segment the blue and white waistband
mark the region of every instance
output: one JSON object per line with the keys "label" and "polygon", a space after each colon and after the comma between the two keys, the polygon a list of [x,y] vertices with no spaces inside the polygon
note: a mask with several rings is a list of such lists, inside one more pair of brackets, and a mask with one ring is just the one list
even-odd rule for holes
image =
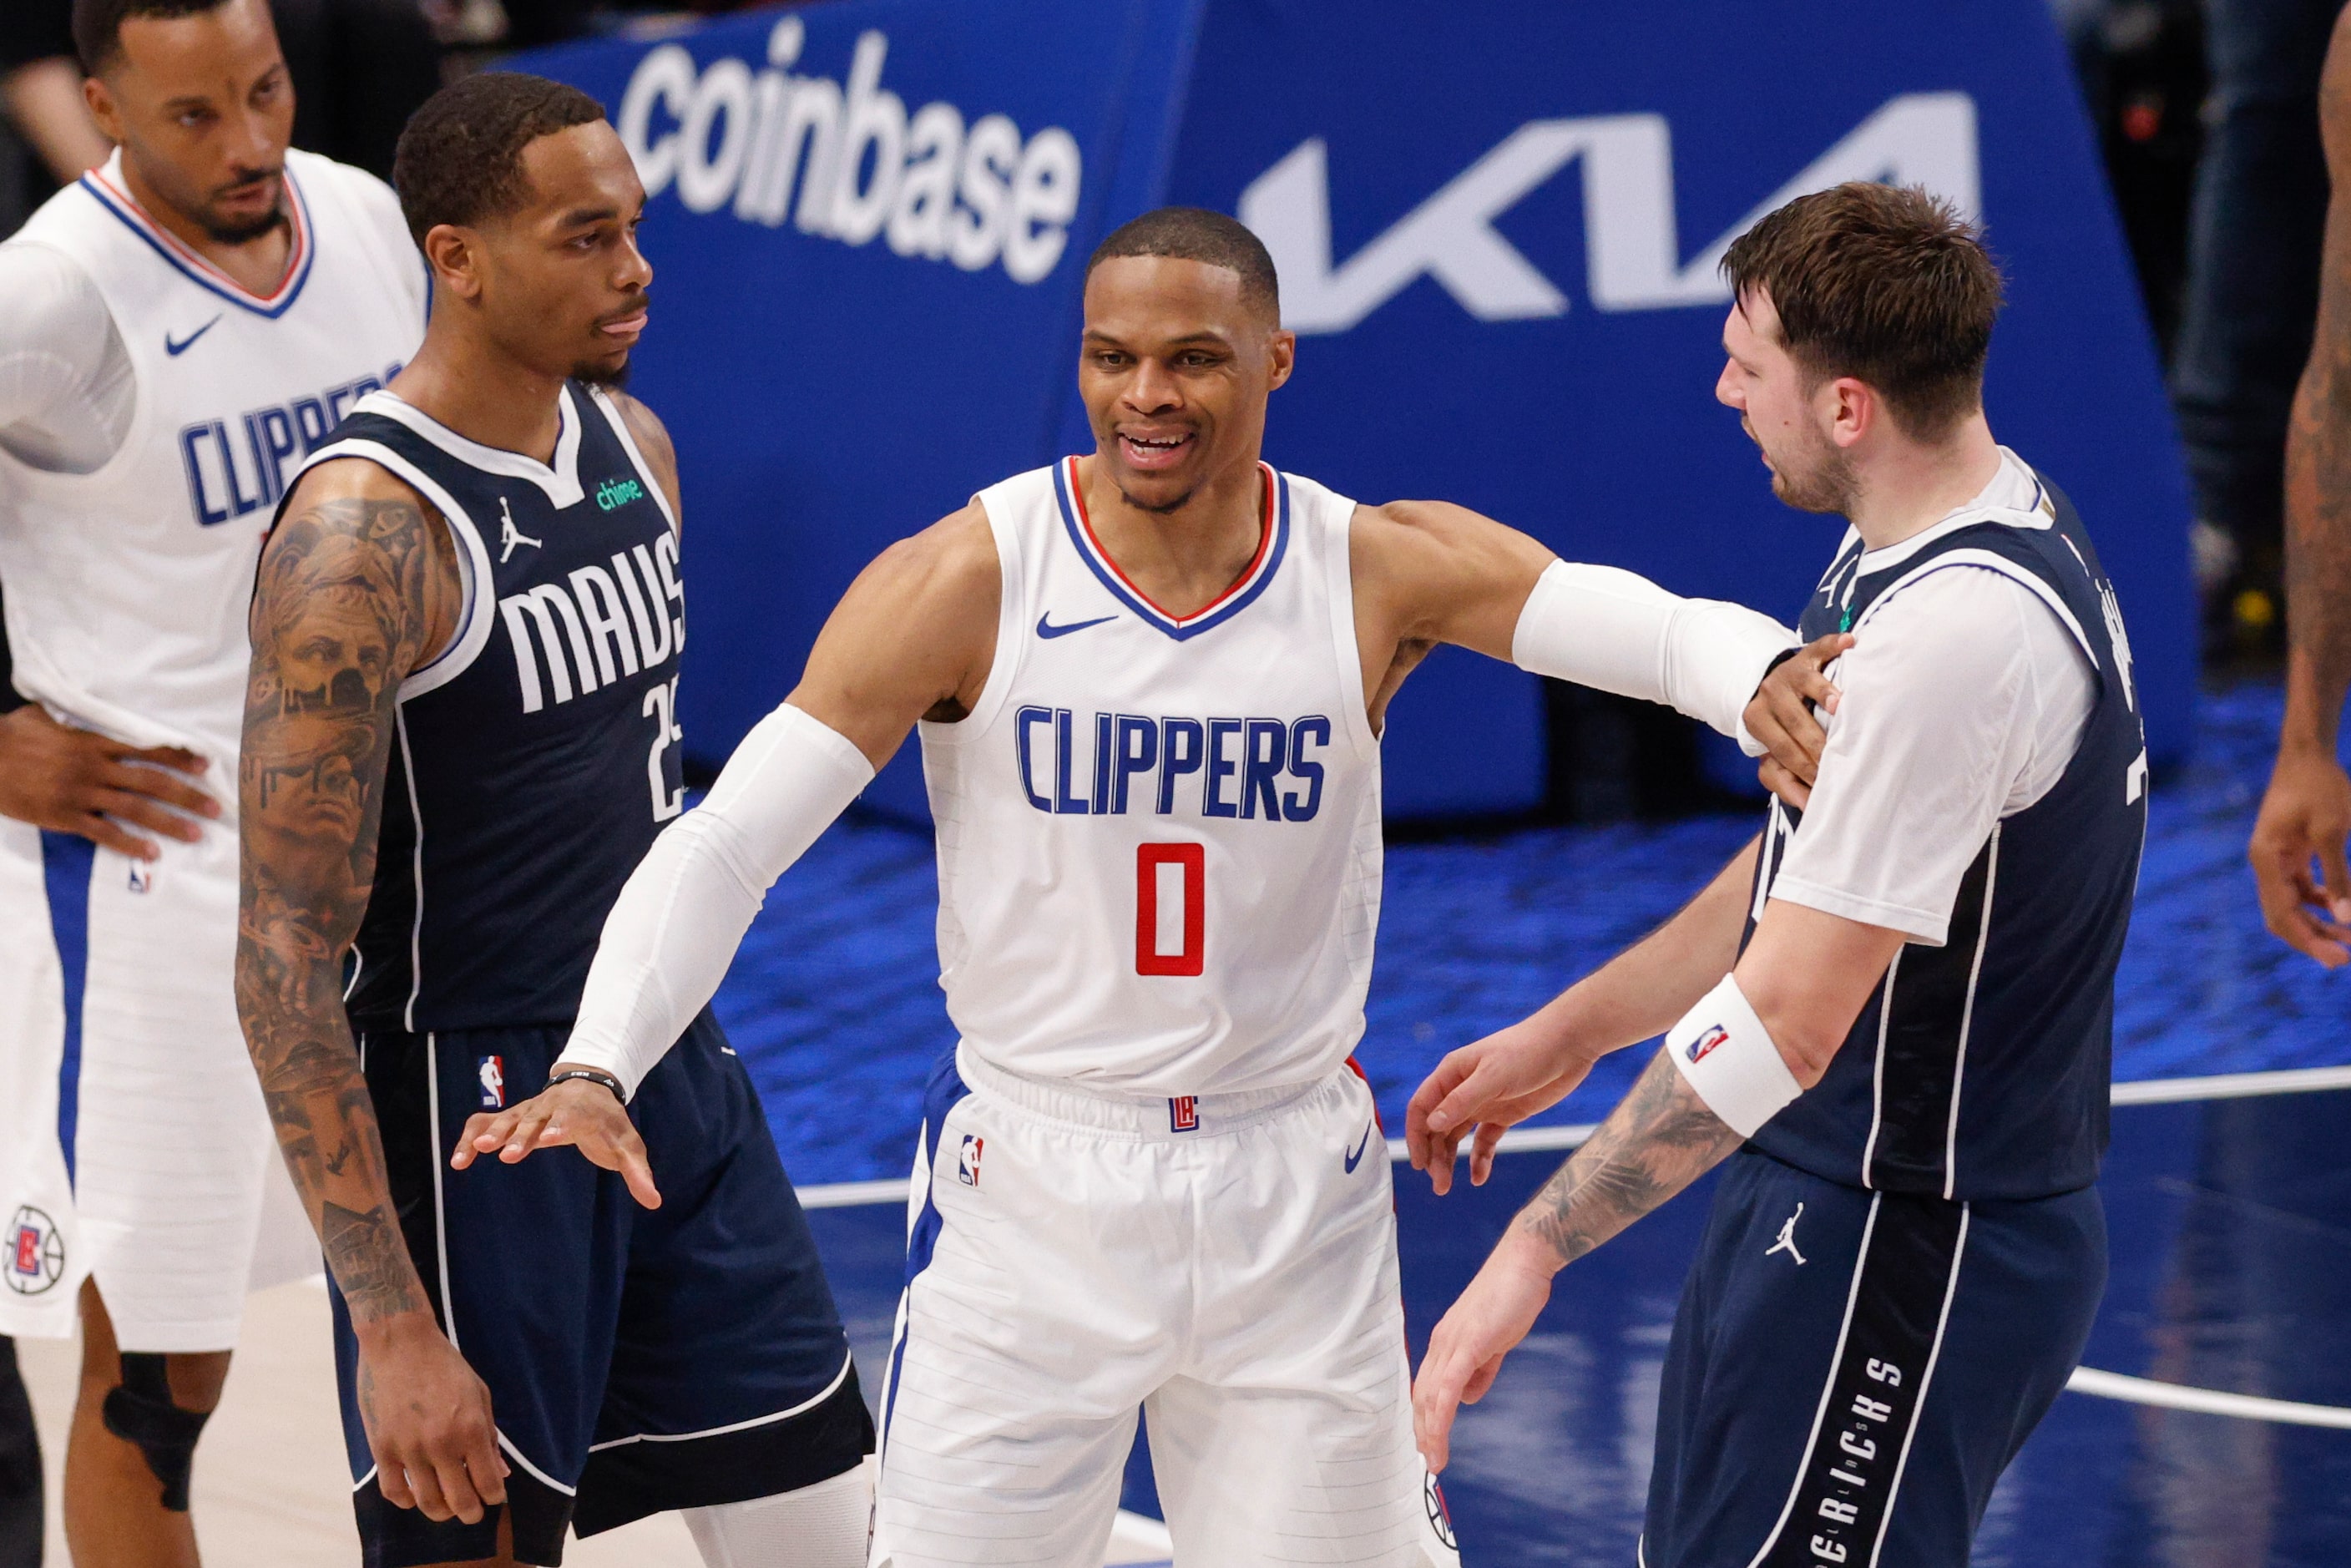
{"label": "blue and white waistband", "polygon": [[1315,1096],[1361,1080],[1352,1068],[1343,1063],[1317,1081],[1260,1090],[1163,1096],[1097,1091],[1063,1081],[1045,1081],[1009,1071],[984,1061],[967,1041],[957,1043],[956,1071],[973,1093],[999,1101],[1037,1117],[1109,1137],[1139,1142],[1188,1140],[1228,1134],[1277,1118]]}

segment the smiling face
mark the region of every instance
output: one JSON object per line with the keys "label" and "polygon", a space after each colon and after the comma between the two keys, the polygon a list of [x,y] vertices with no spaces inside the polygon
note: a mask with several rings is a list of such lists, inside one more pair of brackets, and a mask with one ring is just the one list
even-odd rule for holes
{"label": "smiling face", "polygon": [[1098,464],[1132,506],[1164,514],[1179,508],[1213,477],[1254,465],[1262,446],[1268,395],[1288,379],[1294,361],[1294,336],[1280,329],[1270,307],[1248,296],[1238,272],[1206,263],[1162,256],[1120,256],[1100,262],[1086,280],[1080,386],[1097,443]]}
{"label": "smiling face", "polygon": [[1838,380],[1817,375],[1801,365],[1783,344],[1778,316],[1768,293],[1757,287],[1734,303],[1726,319],[1722,338],[1727,361],[1715,392],[1719,402],[1741,413],[1741,426],[1761,450],[1776,497],[1792,507],[1815,513],[1849,513],[1857,486],[1848,453],[1833,439],[1838,414]]}
{"label": "smiling face", "polygon": [[84,89],[93,115],[105,135],[120,144],[138,183],[172,214],[223,244],[244,244],[282,224],[282,169],[293,126],[294,94],[266,0],[229,0],[213,9],[176,17],[131,16],[121,22],[118,48]]}
{"label": "smiling face", "polygon": [[521,153],[528,191],[520,209],[466,228],[442,225],[427,235],[427,252],[453,292],[481,306],[485,328],[512,357],[542,371],[605,382],[620,381],[648,319],[648,287],[653,272],[634,242],[645,194],[624,146],[609,123],[598,120],[537,138]]}

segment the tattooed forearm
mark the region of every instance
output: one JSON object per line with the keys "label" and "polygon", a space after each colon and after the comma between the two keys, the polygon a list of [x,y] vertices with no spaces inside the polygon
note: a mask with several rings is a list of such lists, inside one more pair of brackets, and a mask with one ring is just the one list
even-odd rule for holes
{"label": "tattooed forearm", "polygon": [[2335,192],[2327,214],[2323,256],[2320,308],[2311,351],[2294,402],[2287,444],[2285,507],[2287,628],[2292,654],[2287,739],[2320,740],[2330,753],[2335,719],[2351,682],[2351,17],[2337,27],[2322,89],[2322,120]]}
{"label": "tattooed forearm", "polygon": [[428,1305],[397,1225],[378,1127],[341,1001],[342,963],[370,895],[398,684],[438,642],[452,587],[435,528],[410,500],[325,499],[290,512],[266,549],[252,612],[253,652],[240,763],[242,879],[235,988],[241,1019],[282,1152],[354,1319],[363,1324]]}
{"label": "tattooed forearm", "polygon": [[1573,1262],[1676,1195],[1737,1148],[1742,1139],[1707,1107],[1661,1050],[1616,1110],[1520,1213],[1512,1224],[1541,1239],[1564,1262]]}

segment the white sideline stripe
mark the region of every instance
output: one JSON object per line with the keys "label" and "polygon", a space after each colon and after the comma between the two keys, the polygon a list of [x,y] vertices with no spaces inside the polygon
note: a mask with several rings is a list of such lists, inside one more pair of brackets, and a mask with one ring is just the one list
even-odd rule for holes
{"label": "white sideline stripe", "polygon": [[889,1203],[903,1205],[907,1201],[911,1177],[894,1177],[872,1180],[802,1186],[796,1188],[802,1209],[814,1209]]}
{"label": "white sideline stripe", "polygon": [[[2351,1088],[2351,1066],[2262,1071],[2116,1083],[2112,1088],[2112,1104],[2137,1105]],[[887,1202],[904,1204],[908,1198],[908,1178],[895,1177],[857,1182],[808,1186],[797,1189],[803,1209],[827,1208]],[[1515,1128],[1504,1134],[1497,1153],[1554,1152],[1577,1148],[1596,1131],[1597,1124]],[[1404,1139],[1387,1140],[1390,1161],[1401,1164],[1409,1158]]]}
{"label": "white sideline stripe", "polygon": [[2114,1086],[2112,1101],[2116,1105],[2162,1103],[2204,1099],[2233,1098],[2273,1093],[2319,1092],[2351,1087],[2351,1066],[2262,1071],[2118,1083]]}
{"label": "white sideline stripe", "polygon": [[2099,1397],[2173,1409],[2294,1425],[2351,1430],[2351,1408],[2324,1406],[2181,1385],[2080,1366],[2069,1378],[2069,1390]]}

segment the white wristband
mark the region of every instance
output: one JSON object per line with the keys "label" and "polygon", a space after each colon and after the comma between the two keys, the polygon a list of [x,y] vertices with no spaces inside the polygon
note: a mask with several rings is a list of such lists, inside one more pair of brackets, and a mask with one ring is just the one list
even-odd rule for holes
{"label": "white wristband", "polygon": [[1677,1068],[1708,1108],[1743,1138],[1750,1138],[1803,1091],[1732,976],[1728,976],[1666,1034],[1666,1050]]}

